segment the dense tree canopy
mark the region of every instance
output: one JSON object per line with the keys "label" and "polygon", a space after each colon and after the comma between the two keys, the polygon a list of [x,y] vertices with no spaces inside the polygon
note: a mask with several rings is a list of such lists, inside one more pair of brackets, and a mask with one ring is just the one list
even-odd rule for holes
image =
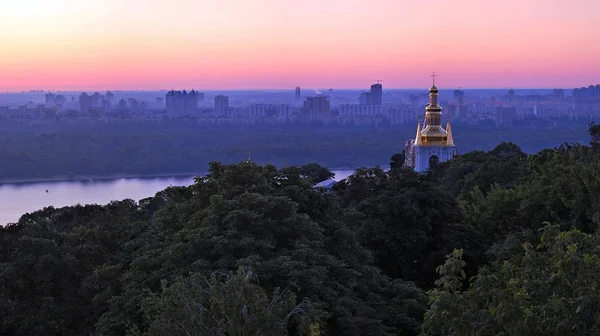
{"label": "dense tree canopy", "polygon": [[501,143],[491,150],[465,153],[421,175],[401,166],[403,153],[391,156],[391,169],[361,168],[330,190],[313,187],[315,183],[332,175],[328,169],[316,164],[278,168],[249,161],[237,164],[210,163],[208,176],[198,177],[190,187],[171,187],[141,201],[125,200],[107,204],[49,208],[23,215],[18,222],[0,228],[0,335],[419,335],[594,335],[598,329],[600,302],[597,293],[600,251],[600,158],[595,124],[590,127],[591,144],[566,144],[528,156],[514,142]]}
{"label": "dense tree canopy", "polygon": [[487,267],[482,267],[476,276],[471,279],[469,289],[462,291],[462,282],[465,278],[460,250],[454,251],[439,271],[441,278],[437,281],[438,287],[430,292],[431,307],[425,316],[423,331],[427,335],[596,335],[600,329],[600,298],[597,287],[600,280],[600,237],[598,233],[587,234],[575,229],[563,233],[557,225],[544,226],[538,245],[527,242],[513,247],[516,251],[507,258],[500,258]]}

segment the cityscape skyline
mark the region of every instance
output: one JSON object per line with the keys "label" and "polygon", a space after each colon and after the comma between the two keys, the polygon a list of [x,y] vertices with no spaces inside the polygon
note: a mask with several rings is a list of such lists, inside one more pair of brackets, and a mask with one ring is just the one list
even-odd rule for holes
{"label": "cityscape skyline", "polygon": [[412,2],[380,0],[375,7],[371,1],[330,1],[274,2],[265,0],[204,2],[181,0],[169,2],[145,0],[83,2],[72,0],[22,0],[0,4],[0,41],[4,47],[0,65],[0,91],[45,90],[155,90],[177,88],[213,90],[264,89],[323,88],[358,89],[381,78],[386,88],[407,89],[420,88],[430,84],[429,72],[440,73],[440,85],[447,88],[572,88],[599,81],[600,69],[595,65],[600,56],[600,45],[595,43],[597,27],[595,15],[600,8],[600,2],[592,0],[558,1],[477,1],[473,0]]}

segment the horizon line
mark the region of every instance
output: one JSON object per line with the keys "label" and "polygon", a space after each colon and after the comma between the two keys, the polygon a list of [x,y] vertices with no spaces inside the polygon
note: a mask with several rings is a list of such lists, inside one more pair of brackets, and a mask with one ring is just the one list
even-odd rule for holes
{"label": "horizon line", "polygon": [[[259,89],[245,88],[211,89],[182,88],[184,89],[62,89],[58,90],[36,89],[30,89],[15,91],[0,91],[0,94],[21,93],[43,93],[66,92],[98,92],[102,91],[111,92],[158,92],[175,90],[176,91],[190,91],[192,90],[200,92],[241,91],[278,91],[283,92],[287,91],[294,92],[294,88],[287,89],[277,88],[261,88]],[[562,87],[449,87],[451,88],[438,87],[439,91],[450,90],[460,90],[462,91],[469,90],[550,90],[557,89],[570,90],[590,87],[586,86],[566,88]],[[338,89],[332,88],[318,88],[308,87],[302,90],[312,91],[316,89],[325,90],[333,89],[334,91],[365,91],[369,88],[342,88]],[[427,90],[430,88],[416,87],[391,87],[384,90],[400,91],[413,90],[418,91],[423,90]],[[322,92],[323,96],[329,92]]]}

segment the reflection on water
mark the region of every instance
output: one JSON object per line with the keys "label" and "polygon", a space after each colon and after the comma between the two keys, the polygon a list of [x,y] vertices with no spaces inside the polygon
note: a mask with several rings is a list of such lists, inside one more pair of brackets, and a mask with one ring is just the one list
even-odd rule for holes
{"label": "reflection on water", "polygon": [[120,200],[128,198],[138,200],[155,195],[159,191],[169,186],[178,186],[189,185],[194,182],[192,177],[184,178],[123,179],[111,180],[96,180],[34,183],[26,184],[8,184],[0,185],[0,225],[10,222],[15,222],[22,214],[40,209],[49,206],[60,207],[78,204],[105,204],[113,200]]}
{"label": "reflection on water", "polygon": [[[144,198],[153,196],[158,192],[169,186],[185,186],[193,183],[193,177],[175,177],[171,178],[131,178],[111,180],[95,180],[9,184],[0,185],[0,225],[17,221],[23,214],[41,209],[48,206],[60,207],[78,204],[105,204],[113,200],[132,199],[137,201]],[[336,170],[336,181],[345,178],[351,174],[352,170]]]}

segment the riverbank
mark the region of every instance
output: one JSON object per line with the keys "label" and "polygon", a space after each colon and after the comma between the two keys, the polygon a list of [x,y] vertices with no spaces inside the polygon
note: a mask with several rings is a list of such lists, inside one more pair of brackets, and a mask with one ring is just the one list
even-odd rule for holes
{"label": "riverbank", "polygon": [[60,176],[41,178],[10,178],[0,179],[0,185],[9,184],[32,184],[37,183],[60,182],[105,181],[124,179],[142,179],[165,178],[183,178],[188,177],[192,178],[198,176],[206,175],[207,171],[202,173],[180,173],[158,174],[117,174],[101,176],[88,175],[74,176]]}
{"label": "riverbank", "polygon": [[[40,178],[10,178],[0,179],[0,185],[13,184],[29,184],[55,182],[63,182],[106,181],[124,179],[145,179],[168,178],[184,178],[188,177],[191,178],[208,174],[208,172],[192,172],[188,173],[175,173],[153,174],[117,174],[100,176],[94,175],[89,175],[67,176],[68,175]],[[343,167],[341,168],[337,168],[329,169],[332,171],[354,171],[358,168],[347,168]],[[336,175],[335,180],[341,180]],[[382,166],[386,169],[388,167]]]}

